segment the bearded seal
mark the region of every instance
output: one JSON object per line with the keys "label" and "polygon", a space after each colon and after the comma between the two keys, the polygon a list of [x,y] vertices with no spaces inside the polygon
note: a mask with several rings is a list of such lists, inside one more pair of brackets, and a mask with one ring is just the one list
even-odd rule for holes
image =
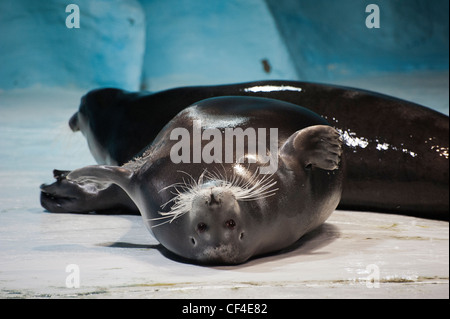
{"label": "bearded seal", "polygon": [[[203,100],[184,110],[172,119],[158,135],[148,149],[135,159],[121,166],[96,165],[58,174],[59,178],[65,177],[65,185],[72,183],[81,189],[95,189],[97,194],[110,190],[110,183],[123,189],[139,210],[148,228],[159,242],[168,250],[187,259],[201,263],[230,264],[242,263],[254,256],[276,251],[293,244],[306,233],[322,224],[336,208],[340,200],[342,190],[343,170],[341,166],[342,144],[339,133],[322,118],[311,111],[292,104],[271,99],[250,97],[220,97]],[[97,202],[97,198],[91,198],[89,202]],[[177,139],[184,133],[185,140]],[[200,153],[194,155],[196,146]]]}
{"label": "bearded seal", "polygon": [[[339,208],[385,211],[448,220],[448,117],[416,104],[371,92],[334,86],[299,82],[265,81],[221,86],[180,88],[156,93],[131,93],[116,89],[103,89],[92,91],[82,98],[80,109],[70,120],[69,124],[73,131],[81,130],[88,140],[89,147],[98,163],[107,165],[96,166],[70,172],[54,170],[54,175],[57,180],[54,184],[41,186],[41,204],[51,212],[83,212],[116,209],[141,213],[155,236],[169,250],[197,262],[240,263],[253,256],[286,247],[296,238],[320,224],[339,202]],[[186,163],[176,164],[167,161],[169,145],[175,147],[169,136],[174,121],[189,132],[193,139],[194,127],[183,119],[187,118],[185,107],[194,103],[207,113],[198,112],[191,119],[203,120],[209,130],[227,127],[239,127],[250,112],[259,122],[242,128],[283,128],[279,142],[277,171],[269,178],[257,173],[264,165],[252,162],[244,171],[247,178],[243,183],[232,163]],[[247,227],[242,230],[250,214],[240,214],[241,211],[261,212],[261,207],[273,207],[270,211],[285,216],[271,221],[277,224],[293,211],[306,212],[310,206],[318,218],[302,216],[301,228],[294,222],[295,230],[288,225],[278,241],[269,235],[269,243],[254,239],[260,249],[238,248],[239,240],[218,245],[217,236],[230,236],[213,230],[210,220],[199,213],[205,221],[201,222],[195,217],[200,210],[200,197],[211,212],[217,206],[227,219],[217,223],[217,227],[225,225],[236,233],[238,238],[253,238]],[[252,201],[237,200],[230,188],[238,179],[237,189],[246,190],[241,186],[261,185]],[[317,141],[300,153],[310,154],[318,162],[324,158],[333,162],[331,166],[320,164],[305,164],[304,158],[293,156],[309,140]],[[330,132],[326,118],[342,138],[346,162],[346,176],[342,181],[344,163],[341,159],[339,138]],[[293,138],[293,133],[315,126],[319,137]],[[137,182],[136,176],[147,177],[152,193],[145,196],[135,190],[145,184]],[[178,196],[189,193],[190,213],[172,213],[186,211]],[[300,126],[300,119],[310,112],[298,106],[302,104],[318,114]],[[182,230],[189,220],[197,235],[187,235]],[[293,107],[281,101],[293,103],[301,116],[286,116]],[[200,233],[205,234],[214,244],[202,247]],[[274,218],[256,214],[254,222]],[[315,177],[305,184],[301,181],[313,171]],[[236,96],[213,100],[197,101],[216,96]],[[195,244],[198,248],[196,255],[185,252],[193,250]],[[174,232],[162,231],[165,227],[178,230]],[[333,154],[338,159],[329,160],[326,155]],[[258,154],[246,154],[247,158],[258,157]],[[207,110],[214,110],[216,118],[209,114]],[[311,218],[311,226],[303,219]],[[190,239],[181,244],[181,237]],[[319,186],[312,190],[307,184]],[[242,251],[235,256],[232,251]],[[314,209],[323,204],[322,209]]]}

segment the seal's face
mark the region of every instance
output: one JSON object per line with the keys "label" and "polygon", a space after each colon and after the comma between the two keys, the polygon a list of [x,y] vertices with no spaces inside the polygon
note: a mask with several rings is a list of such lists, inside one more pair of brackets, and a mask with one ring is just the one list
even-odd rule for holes
{"label": "seal's face", "polygon": [[212,262],[239,262],[239,257],[246,249],[244,239],[246,228],[245,230],[244,219],[241,215],[241,208],[232,191],[224,187],[205,184],[203,188],[195,196],[192,201],[192,208],[189,214],[189,226],[191,230],[189,240],[197,260]]}
{"label": "seal's face", "polygon": [[[175,195],[169,202],[162,206],[163,209],[171,204],[169,212],[159,212],[163,217],[153,219],[153,231],[158,238],[159,232],[166,232],[168,228],[177,227],[176,234],[176,240],[169,239],[171,243],[165,243],[176,253],[187,258],[196,260],[203,263],[226,264],[235,264],[244,262],[254,254],[255,240],[255,233],[259,232],[254,218],[260,214],[260,204],[265,201],[265,198],[276,194],[278,189],[272,175],[260,175],[255,171],[246,170],[239,164],[235,164],[235,170],[228,178],[223,174],[213,174],[205,170],[198,179],[191,178],[189,184],[185,181],[168,187],[165,189]],[[236,175],[236,170],[242,175]]]}

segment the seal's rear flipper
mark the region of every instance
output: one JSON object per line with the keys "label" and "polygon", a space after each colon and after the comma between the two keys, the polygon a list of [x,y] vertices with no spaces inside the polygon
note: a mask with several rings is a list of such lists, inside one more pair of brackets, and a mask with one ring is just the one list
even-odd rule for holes
{"label": "seal's rear flipper", "polygon": [[280,156],[288,169],[295,170],[301,167],[305,169],[315,167],[326,170],[334,170],[339,168],[342,152],[342,140],[338,132],[330,126],[322,125],[314,125],[298,131],[291,135],[286,141],[280,150]]}
{"label": "seal's rear flipper", "polygon": [[56,180],[62,180],[66,178],[66,176],[71,172],[68,170],[62,170],[54,169],[53,171],[53,175]]}
{"label": "seal's rear flipper", "polygon": [[123,167],[102,165],[91,165],[93,166],[88,166],[72,171],[66,176],[69,181],[73,181],[79,184],[88,183],[93,183],[97,184],[99,188],[103,187],[107,187],[112,184],[116,184],[122,188],[126,191],[133,173],[132,171],[128,169]]}
{"label": "seal's rear flipper", "polygon": [[85,213],[95,211],[100,212],[104,212],[138,213],[138,209],[131,199],[118,183],[125,185],[128,177],[132,175],[129,170],[118,167],[89,166],[71,172],[67,171],[54,170],[54,176],[57,181],[50,185],[44,184],[40,186],[41,190],[40,204],[47,210],[56,213]]}

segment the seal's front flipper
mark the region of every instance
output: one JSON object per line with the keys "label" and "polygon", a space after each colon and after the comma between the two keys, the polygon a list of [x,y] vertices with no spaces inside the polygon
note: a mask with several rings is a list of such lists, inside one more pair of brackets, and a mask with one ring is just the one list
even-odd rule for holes
{"label": "seal's front flipper", "polygon": [[307,169],[315,167],[326,170],[334,170],[339,168],[342,152],[342,140],[338,132],[332,127],[324,125],[314,125],[298,131],[291,135],[282,147],[280,151],[281,158],[288,169],[295,170],[301,167]]}
{"label": "seal's front flipper", "polygon": [[53,172],[56,182],[49,185],[45,184],[41,185],[41,194],[40,198],[41,204],[46,210],[56,213],[85,213],[94,211],[101,212],[107,212],[138,213],[138,209],[122,188],[110,182],[99,183],[92,180],[88,182],[88,179],[71,180],[66,177],[72,173],[78,171],[77,175],[81,170],[72,171],[74,172],[55,170]]}

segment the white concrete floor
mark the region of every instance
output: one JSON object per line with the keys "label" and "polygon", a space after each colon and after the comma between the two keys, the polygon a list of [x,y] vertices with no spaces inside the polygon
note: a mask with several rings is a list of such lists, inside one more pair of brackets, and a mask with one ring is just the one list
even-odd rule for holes
{"label": "white concrete floor", "polygon": [[[77,108],[80,96],[85,92],[75,90],[36,89],[0,92],[0,298],[434,298],[449,298],[449,222],[433,221],[409,217],[372,213],[336,211],[323,226],[303,239],[291,250],[276,255],[255,259],[239,266],[207,267],[185,264],[167,257],[158,248],[157,241],[150,236],[139,216],[50,214],[44,211],[39,204],[39,184],[52,181],[52,169],[72,169],[94,163],[81,134],[72,134],[67,126],[67,120]],[[448,72],[423,81],[421,77],[413,80],[414,85],[430,95],[418,94],[422,104],[434,107],[448,114]],[[399,96],[418,91],[409,86],[397,92]],[[69,281],[79,274],[79,288],[71,287],[77,281]]]}

